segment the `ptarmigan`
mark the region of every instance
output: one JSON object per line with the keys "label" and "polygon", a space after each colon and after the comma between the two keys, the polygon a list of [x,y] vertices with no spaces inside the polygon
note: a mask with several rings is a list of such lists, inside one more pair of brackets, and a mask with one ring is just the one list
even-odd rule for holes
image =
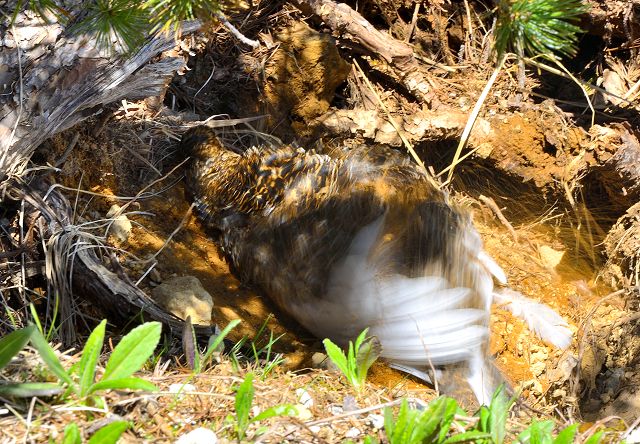
{"label": "ptarmigan", "polygon": [[[420,168],[396,151],[379,147],[347,150],[331,156],[288,146],[276,148],[252,148],[241,154],[224,148],[211,128],[199,126],[186,131],[181,145],[190,158],[186,183],[204,223],[219,234],[221,245],[242,277],[261,288],[281,308],[319,338],[329,338],[344,346],[365,328],[381,342],[381,356],[396,367],[420,375],[432,368],[454,368],[461,373],[479,401],[487,403],[501,378],[488,355],[490,309],[494,295],[494,278],[503,283],[507,280],[501,268],[484,252],[481,239],[468,214],[448,201],[446,196]],[[503,292],[500,298],[529,320],[547,339],[563,347],[569,345],[571,334],[563,320],[549,308],[533,302],[514,292]]]}

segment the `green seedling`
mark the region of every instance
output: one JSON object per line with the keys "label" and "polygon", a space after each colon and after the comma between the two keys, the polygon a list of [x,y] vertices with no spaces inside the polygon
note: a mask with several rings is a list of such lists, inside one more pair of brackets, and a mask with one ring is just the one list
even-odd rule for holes
{"label": "green seedling", "polygon": [[[86,403],[101,402],[94,396],[100,391],[117,389],[122,390],[156,390],[155,386],[144,379],[132,377],[133,373],[141,369],[154,350],[160,339],[161,324],[157,322],[144,323],[127,334],[114,349],[107,363],[104,373],[99,381],[95,380],[96,367],[103,346],[106,324],[104,319],[91,333],[83,349],[80,361],[67,372],[40,330],[33,326],[14,332],[0,340],[0,365],[3,357],[16,354],[26,343],[25,339],[29,340],[47,367],[58,379],[64,388],[66,395],[73,394]],[[0,393],[9,396],[34,396],[53,395],[63,392],[59,384],[22,383],[0,386]]]}
{"label": "green seedling", "polygon": [[[234,422],[234,429],[238,443],[241,442],[247,435],[248,427],[253,423],[279,416],[298,416],[298,411],[295,406],[286,404],[270,407],[256,415],[252,417],[250,415],[255,393],[255,389],[253,385],[253,380],[254,374],[248,373],[243,381],[236,389],[235,402],[235,418],[228,416],[228,420]],[[265,431],[260,429],[256,433],[257,436]]]}
{"label": "green seedling", "polygon": [[358,391],[362,390],[369,369],[379,356],[379,347],[375,339],[371,337],[367,337],[368,329],[364,329],[360,334],[354,343],[349,342],[347,355],[335,344],[329,339],[324,339],[323,343],[329,359],[334,363],[347,379],[350,384]]}

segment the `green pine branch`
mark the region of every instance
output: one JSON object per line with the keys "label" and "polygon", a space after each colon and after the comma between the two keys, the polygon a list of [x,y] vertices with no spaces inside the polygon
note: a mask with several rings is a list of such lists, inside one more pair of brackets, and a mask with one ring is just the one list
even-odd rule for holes
{"label": "green pine branch", "polygon": [[582,32],[581,28],[577,25],[581,16],[588,10],[587,5],[581,0],[499,0],[495,39],[495,49],[499,58],[508,51],[516,53],[519,57],[542,55],[553,56],[557,54],[573,56],[577,53],[578,34]]}
{"label": "green pine branch", "polygon": [[138,48],[150,34],[159,31],[179,33],[180,22],[197,19],[205,22],[213,21],[221,11],[221,3],[217,0],[147,0],[142,2],[134,0],[87,0],[83,2],[72,11],[66,11],[56,4],[54,0],[19,0],[13,11],[7,12],[4,16],[11,16],[11,24],[15,21],[18,13],[24,9],[32,10],[46,21],[53,14],[60,23],[71,23],[70,31],[77,34],[86,33],[95,36],[99,47],[106,50],[132,51]]}

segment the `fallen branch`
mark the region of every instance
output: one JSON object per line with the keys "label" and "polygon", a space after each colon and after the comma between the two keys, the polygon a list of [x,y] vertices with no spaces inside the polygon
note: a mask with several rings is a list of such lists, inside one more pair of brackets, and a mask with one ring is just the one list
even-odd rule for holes
{"label": "fallen branch", "polygon": [[428,93],[431,85],[425,80],[417,59],[414,55],[412,46],[379,31],[360,14],[344,3],[338,3],[331,0],[298,0],[302,9],[306,6],[332,29],[337,38],[350,41],[363,48],[370,53],[388,63],[395,71],[402,84],[417,98],[429,103]]}

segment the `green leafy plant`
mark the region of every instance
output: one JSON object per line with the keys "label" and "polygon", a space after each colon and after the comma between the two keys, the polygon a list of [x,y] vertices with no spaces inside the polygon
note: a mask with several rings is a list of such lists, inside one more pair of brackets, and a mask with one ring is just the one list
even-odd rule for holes
{"label": "green leafy plant", "polygon": [[130,427],[130,423],[126,421],[114,421],[103,427],[97,430],[91,437],[88,442],[88,444],[115,444],[120,438],[123,433]]}
{"label": "green leafy plant", "polygon": [[[161,323],[151,322],[140,325],[127,334],[114,349],[107,363],[104,373],[99,381],[95,381],[96,366],[103,346],[106,323],[104,319],[91,333],[83,349],[80,361],[67,372],[64,367],[40,331],[33,326],[12,333],[0,341],[0,357],[17,353],[16,349],[20,344],[20,349],[26,344],[25,340],[26,336],[48,368],[66,388],[66,394],[72,393],[84,402],[101,403],[94,395],[100,391],[112,389],[142,390],[153,391],[156,387],[144,379],[132,377],[132,374],[140,369],[153,352],[160,339]],[[9,396],[34,396],[46,394],[51,395],[62,392],[60,385],[48,383],[20,383],[1,386],[0,393]],[[3,354],[2,347],[3,343],[7,343]]]}
{"label": "green leafy plant", "polygon": [[431,443],[436,444],[462,442],[479,442],[490,437],[490,433],[473,430],[447,437],[456,414],[461,411],[455,400],[451,398],[441,397],[429,403],[425,409],[421,410],[410,408],[407,401],[403,400],[397,416],[393,417],[392,409],[387,407],[384,412],[384,427],[387,438],[391,444],[414,444]]}
{"label": "green leafy plant", "polygon": [[[270,407],[262,411],[258,414],[252,417],[250,415],[255,393],[253,382],[254,374],[248,373],[242,383],[236,388],[235,403],[235,418],[228,417],[228,421],[233,421],[234,425],[234,430],[239,443],[247,436],[247,431],[250,424],[279,416],[298,416],[298,411],[294,405],[284,404]],[[258,430],[257,434],[261,434],[262,430]]]}
{"label": "green leafy plant", "polygon": [[335,344],[329,339],[324,339],[323,342],[325,349],[329,358],[345,376],[350,384],[359,392],[364,385],[368,371],[371,366],[379,356],[379,348],[375,339],[371,337],[367,337],[368,328],[361,332],[354,344],[350,340],[349,342],[347,355]]}
{"label": "green leafy plant", "polygon": [[480,432],[484,432],[490,434],[490,439],[478,441],[495,444],[503,444],[506,431],[506,424],[510,409],[516,399],[515,395],[510,398],[506,395],[506,391],[504,385],[500,385],[493,395],[491,402],[488,406],[482,405],[477,415],[479,419],[476,430]]}
{"label": "green leafy plant", "polygon": [[[130,427],[130,423],[126,421],[114,421],[99,429],[92,435],[88,442],[90,444],[113,444],[117,443],[123,433]],[[82,444],[82,437],[78,425],[75,423],[70,423],[65,427],[62,444]]]}
{"label": "green leafy plant", "polygon": [[270,330],[268,339],[263,344],[261,339],[269,321],[272,315],[269,315],[265,320],[252,339],[250,341],[246,335],[234,345],[229,354],[231,358],[235,371],[239,371],[241,358],[243,349],[250,349],[251,354],[249,360],[253,363],[256,370],[258,370],[259,375],[262,380],[266,379],[284,360],[282,353],[274,353],[272,349],[275,343],[284,335],[274,336],[274,332]]}
{"label": "green leafy plant", "polygon": [[24,347],[28,342],[35,328],[34,324],[22,329],[14,331],[5,336],[0,339],[0,370],[8,364],[14,356],[16,356]]}
{"label": "green leafy plant", "polygon": [[140,2],[133,0],[105,0],[83,1],[72,11],[67,10],[58,5],[52,0],[31,0],[27,2],[19,0],[12,13],[12,23],[16,18],[19,12],[25,7],[36,12],[47,22],[50,15],[54,15],[59,23],[74,22],[69,31],[75,33],[86,33],[93,34],[101,48],[111,50],[114,46],[126,50],[133,50],[139,47],[149,34],[160,30],[178,32],[182,21],[199,19],[203,21],[211,21],[220,17],[222,3],[217,0],[148,0]]}
{"label": "green leafy plant", "polygon": [[539,421],[533,420],[529,427],[523,431],[518,436],[518,441],[521,443],[534,444],[573,444],[578,428],[577,424],[571,425],[562,430],[554,439],[553,435],[553,431],[555,427],[555,423],[551,420]]}
{"label": "green leafy plant", "polygon": [[75,422],[67,425],[64,430],[64,436],[63,434],[62,444],[81,444],[82,440],[81,434],[78,426]]}
{"label": "green leafy plant", "polygon": [[190,326],[189,339],[188,344],[183,343],[185,351],[185,355],[187,355],[187,361],[195,374],[199,374],[210,365],[214,353],[221,350],[221,346],[223,345],[223,341],[232,329],[236,327],[241,321],[236,319],[229,322],[229,324],[218,334],[212,337],[203,355],[200,353],[196,346],[195,332],[190,323],[186,323]]}
{"label": "green leafy plant", "polygon": [[[15,356],[23,349],[35,333],[39,333],[34,324],[21,329],[17,330],[7,335],[0,339],[0,370],[6,366],[11,360]],[[0,395],[7,397],[17,397],[48,396],[57,395],[63,391],[61,387],[57,384],[51,383],[10,383],[0,385]]]}

